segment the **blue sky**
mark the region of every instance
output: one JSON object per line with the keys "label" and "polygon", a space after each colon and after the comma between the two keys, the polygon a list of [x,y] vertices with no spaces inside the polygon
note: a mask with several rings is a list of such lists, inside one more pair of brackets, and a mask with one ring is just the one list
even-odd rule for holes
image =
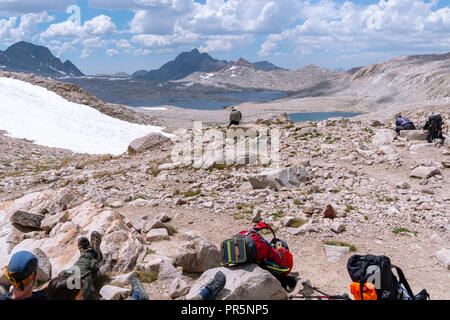
{"label": "blue sky", "polygon": [[[13,43],[23,40],[47,46],[62,60],[69,59],[85,73],[90,74],[124,72],[130,73],[143,69],[156,69],[182,52],[198,48],[217,59],[236,60],[243,57],[252,62],[267,60],[284,68],[297,69],[310,63],[329,68],[349,68],[387,60],[398,56],[428,53],[442,53],[450,51],[450,0],[370,0],[366,1],[322,0],[99,0],[0,0],[0,49],[4,49]],[[65,11],[71,4],[80,7],[80,25]]]}

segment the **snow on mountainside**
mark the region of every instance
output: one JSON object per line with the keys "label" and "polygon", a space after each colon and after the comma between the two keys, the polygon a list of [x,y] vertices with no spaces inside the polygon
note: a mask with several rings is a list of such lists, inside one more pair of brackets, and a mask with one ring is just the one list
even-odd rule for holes
{"label": "snow on mountainside", "polygon": [[148,126],[131,123],[110,117],[88,106],[70,102],[53,92],[41,87],[17,80],[0,77],[0,95],[2,99],[0,106],[0,130],[6,130],[10,136],[17,138],[24,138],[44,146],[67,149],[77,152],[95,154],[109,154],[118,155],[126,152],[129,143],[135,139],[153,132],[162,132],[162,127]]}

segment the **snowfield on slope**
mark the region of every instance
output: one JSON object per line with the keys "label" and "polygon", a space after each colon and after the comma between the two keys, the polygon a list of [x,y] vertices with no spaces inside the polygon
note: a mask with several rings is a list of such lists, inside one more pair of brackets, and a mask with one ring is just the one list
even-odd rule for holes
{"label": "snowfield on slope", "polygon": [[49,147],[62,148],[81,153],[118,155],[126,152],[129,144],[135,139],[157,132],[170,136],[162,132],[163,128],[159,127],[134,124],[110,117],[88,106],[70,102],[53,92],[41,87],[17,80],[0,77],[0,130],[6,130],[9,136],[16,138],[24,138],[33,141],[37,144]]}

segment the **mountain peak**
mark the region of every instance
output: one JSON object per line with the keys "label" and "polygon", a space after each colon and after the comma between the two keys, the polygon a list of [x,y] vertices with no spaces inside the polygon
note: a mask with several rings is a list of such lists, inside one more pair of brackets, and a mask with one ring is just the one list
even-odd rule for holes
{"label": "mountain peak", "polygon": [[55,57],[47,47],[37,45],[24,41],[20,41],[7,48],[4,52],[0,52],[1,62],[5,70],[16,72],[34,73],[39,75],[54,76],[71,75],[80,76],[84,74],[68,60],[63,64],[59,58]]}

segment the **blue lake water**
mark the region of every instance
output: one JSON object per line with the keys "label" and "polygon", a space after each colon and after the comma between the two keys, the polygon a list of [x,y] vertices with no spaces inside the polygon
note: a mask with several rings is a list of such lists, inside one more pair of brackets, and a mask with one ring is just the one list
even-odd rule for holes
{"label": "blue lake water", "polygon": [[354,117],[360,115],[360,113],[340,112],[314,112],[310,113],[299,113],[289,114],[289,117],[295,122],[299,122],[314,121],[312,122],[326,120],[330,118],[339,117],[349,118]]}
{"label": "blue lake water", "polygon": [[170,105],[182,108],[204,110],[221,110],[230,106],[247,102],[267,102],[287,96],[284,92],[276,91],[263,91],[261,92],[236,92],[212,94],[209,95],[210,98],[201,98],[179,97],[164,98],[147,101],[132,102],[127,104],[132,107],[155,107],[165,105]]}

